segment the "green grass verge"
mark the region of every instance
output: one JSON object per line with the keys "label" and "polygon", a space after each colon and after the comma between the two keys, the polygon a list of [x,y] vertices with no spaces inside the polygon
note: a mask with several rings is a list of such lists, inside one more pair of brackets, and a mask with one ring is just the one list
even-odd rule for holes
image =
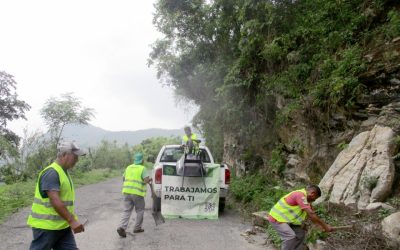
{"label": "green grass verge", "polygon": [[116,169],[95,169],[88,172],[84,172],[74,171],[71,172],[71,177],[73,180],[75,187],[96,183],[103,181],[107,179],[116,177],[121,176],[121,181],[124,170],[120,169],[114,170]]}
{"label": "green grass verge", "polygon": [[[6,217],[18,211],[18,209],[31,205],[33,197],[35,185],[36,181],[30,180],[31,181],[15,183],[10,185],[4,185],[0,186],[0,224],[3,223]],[[100,169],[95,169],[87,172],[71,171],[71,175],[75,186],[76,187],[99,182],[106,180],[113,177],[122,176],[124,170]]]}
{"label": "green grass verge", "polygon": [[5,218],[9,215],[15,212],[20,208],[27,206],[31,204],[33,197],[35,181],[29,181],[25,182],[16,183],[9,185],[4,185],[0,186],[0,223],[2,223]]}

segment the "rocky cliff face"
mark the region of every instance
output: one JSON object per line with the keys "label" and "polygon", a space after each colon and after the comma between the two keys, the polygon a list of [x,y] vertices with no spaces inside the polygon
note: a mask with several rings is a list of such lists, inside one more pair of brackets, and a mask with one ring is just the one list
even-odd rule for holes
{"label": "rocky cliff face", "polygon": [[[400,132],[400,36],[383,46],[371,50],[364,57],[368,69],[360,75],[359,79],[363,85],[363,92],[355,102],[354,109],[339,109],[333,114],[325,114],[315,109],[311,106],[291,115],[289,121],[283,126],[269,130],[266,130],[262,133],[276,133],[278,142],[283,145],[281,155],[284,159],[285,168],[282,174],[289,184],[298,181],[318,183],[328,171],[332,164],[336,167],[335,159],[342,150],[347,147],[354,137],[364,132],[369,133],[363,140],[367,142],[374,132],[375,140],[387,135],[388,145],[385,151],[385,163],[381,164],[391,167],[387,173],[392,176],[390,182],[396,182],[395,168],[390,159],[398,153],[398,144],[389,144],[389,140],[393,141]],[[226,131],[224,138],[224,161],[235,168],[236,174],[240,176],[251,166],[245,161],[243,155],[246,151],[246,146],[236,134]],[[257,153],[264,169],[270,168],[271,148],[267,146],[257,148]],[[364,168],[369,168],[367,163],[373,160],[374,153],[371,148],[357,156],[366,158]],[[353,204],[357,206],[364,207],[361,203],[360,198],[354,199],[354,193],[348,196],[346,203]],[[275,96],[275,107],[278,113],[283,99]],[[372,197],[376,197],[372,193],[368,195],[368,200],[381,200]],[[383,132],[380,127],[386,127],[392,132]],[[327,189],[336,190],[333,186]],[[265,134],[258,135],[261,139]],[[338,173],[344,169],[337,169]],[[337,199],[346,199],[337,197]]]}

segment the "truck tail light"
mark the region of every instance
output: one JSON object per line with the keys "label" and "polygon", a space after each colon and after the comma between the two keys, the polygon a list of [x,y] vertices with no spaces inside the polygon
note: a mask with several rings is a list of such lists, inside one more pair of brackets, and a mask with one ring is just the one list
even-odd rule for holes
{"label": "truck tail light", "polygon": [[225,184],[230,184],[230,170],[229,169],[225,169]]}
{"label": "truck tail light", "polygon": [[158,168],[157,170],[156,168],[155,175],[155,180],[154,180],[156,184],[161,184],[162,182],[162,168]]}

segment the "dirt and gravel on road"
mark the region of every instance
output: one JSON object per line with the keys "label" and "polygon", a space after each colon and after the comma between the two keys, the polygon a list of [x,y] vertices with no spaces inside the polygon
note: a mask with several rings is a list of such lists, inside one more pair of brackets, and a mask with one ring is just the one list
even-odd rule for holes
{"label": "dirt and gravel on road", "polygon": [[[94,249],[98,250],[107,249],[113,250],[118,249],[155,249],[172,250],[189,249],[193,250],[200,249],[214,250],[231,249],[275,249],[269,245],[265,245],[266,237],[265,233],[259,233],[246,238],[240,235],[252,226],[243,220],[238,214],[230,210],[223,213],[218,220],[167,220],[165,224],[156,227],[151,213],[151,199],[149,193],[146,199],[146,208],[143,227],[146,232],[138,234],[133,234],[133,221],[136,216],[133,211],[126,238],[120,238],[116,232],[122,211],[121,178],[115,178],[108,181],[78,188],[76,192],[76,210],[81,222],[85,222],[85,232],[75,235],[79,249]],[[0,227],[0,249],[14,250],[23,249],[28,249],[32,238],[32,231],[26,224],[26,220],[30,207],[23,209],[9,218]]]}

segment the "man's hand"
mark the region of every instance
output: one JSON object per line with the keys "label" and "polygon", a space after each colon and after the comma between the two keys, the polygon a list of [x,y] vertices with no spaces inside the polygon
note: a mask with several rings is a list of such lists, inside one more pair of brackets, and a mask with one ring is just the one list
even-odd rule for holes
{"label": "man's hand", "polygon": [[72,230],[74,233],[75,234],[82,232],[84,232],[84,228],[83,223],[82,225],[79,221],[73,220],[74,221],[70,222],[70,226]]}
{"label": "man's hand", "polygon": [[326,232],[333,232],[334,230],[331,226],[327,224],[318,217],[312,209],[308,208],[307,208],[303,210],[306,211],[309,217],[312,222],[317,224]]}
{"label": "man's hand", "polygon": [[144,178],[143,181],[148,184],[152,184],[152,178],[148,176]]}
{"label": "man's hand", "polygon": [[59,193],[58,191],[47,191],[48,197],[49,195],[50,202],[58,214],[67,221],[71,228],[74,233],[79,233],[84,231],[84,227],[82,224],[75,220],[74,215],[70,213],[60,198]]}
{"label": "man's hand", "polygon": [[325,224],[325,226],[323,228],[325,232],[332,232],[336,230],[330,226],[331,225]]}

